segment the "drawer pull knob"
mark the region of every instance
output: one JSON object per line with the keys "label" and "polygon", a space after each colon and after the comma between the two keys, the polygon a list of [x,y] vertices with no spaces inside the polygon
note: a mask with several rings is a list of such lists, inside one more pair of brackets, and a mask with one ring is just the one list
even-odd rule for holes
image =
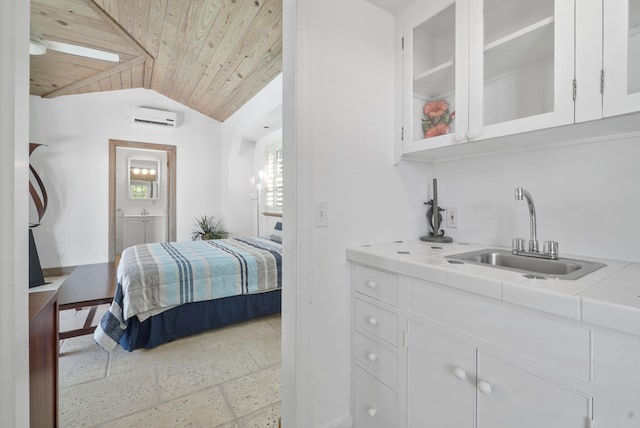
{"label": "drawer pull knob", "polygon": [[479,382],[478,383],[478,387],[479,391],[483,394],[488,395],[492,393],[492,385],[485,381],[481,381]]}
{"label": "drawer pull knob", "polygon": [[466,379],[467,375],[466,371],[464,369],[460,368],[455,368],[454,373],[455,377],[460,380],[462,380]]}
{"label": "drawer pull knob", "polygon": [[369,281],[368,280],[367,285],[369,288],[373,289],[377,288],[377,283],[373,281]]}
{"label": "drawer pull knob", "polygon": [[377,360],[377,356],[376,354],[371,352],[370,354],[369,352],[367,356],[368,358],[371,362],[375,362]]}
{"label": "drawer pull knob", "polygon": [[375,418],[377,414],[377,409],[373,407],[369,407],[368,412],[368,413],[371,418]]}
{"label": "drawer pull knob", "polygon": [[378,323],[377,319],[374,317],[369,317],[368,319],[368,323],[373,326],[377,325]]}

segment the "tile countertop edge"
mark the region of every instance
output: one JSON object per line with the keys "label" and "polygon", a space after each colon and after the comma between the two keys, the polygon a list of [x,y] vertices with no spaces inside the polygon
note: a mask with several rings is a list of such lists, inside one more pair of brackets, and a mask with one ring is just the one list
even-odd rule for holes
{"label": "tile countertop edge", "polygon": [[[396,242],[393,246],[389,244],[375,244],[346,248],[347,261],[359,263],[447,286],[531,309],[598,326],[640,336],[640,278],[633,284],[628,285],[636,293],[629,293],[629,297],[637,297],[638,301],[628,305],[624,305],[610,299],[601,291],[602,298],[595,298],[592,290],[600,288],[609,278],[623,275],[625,268],[635,272],[640,267],[638,263],[588,257],[581,257],[585,259],[600,261],[608,265],[603,270],[595,272],[578,281],[550,280],[529,280],[516,273],[487,267],[468,265],[449,265],[445,259],[447,255],[469,251],[479,248],[501,248],[496,246],[484,245],[454,246],[446,249],[440,254],[427,254],[423,253],[401,257],[399,250],[403,243]],[[483,286],[478,289],[469,286],[468,280],[473,278],[481,279]],[[419,242],[407,241],[407,254],[415,250]],[[612,311],[620,310],[620,316],[612,316]],[[638,320],[634,325],[629,325],[631,320]]]}

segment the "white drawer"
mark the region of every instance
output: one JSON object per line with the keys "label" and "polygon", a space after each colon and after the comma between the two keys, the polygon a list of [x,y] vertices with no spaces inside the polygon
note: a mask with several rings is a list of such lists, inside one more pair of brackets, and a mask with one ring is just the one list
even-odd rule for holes
{"label": "white drawer", "polygon": [[398,345],[398,319],[397,314],[357,298],[355,300],[355,321],[357,326],[366,330],[382,338],[395,345]]}
{"label": "white drawer", "polygon": [[365,266],[355,265],[355,290],[378,300],[385,302],[394,306],[398,306],[398,276],[394,274],[367,267]]}
{"label": "white drawer", "polygon": [[398,357],[397,353],[381,344],[358,332],[355,332],[355,356],[361,364],[365,365],[374,371],[378,376],[386,378],[397,385],[398,383]]}
{"label": "white drawer", "polygon": [[355,394],[354,405],[354,428],[398,428],[398,398],[396,393],[366,372],[361,368],[355,365],[354,372],[354,378],[355,382],[354,389]]}
{"label": "white drawer", "polygon": [[579,379],[587,381],[591,380],[591,333],[589,329],[574,324],[516,309],[503,304],[486,301],[412,278],[409,283],[408,293],[409,311],[484,341],[566,373]]}

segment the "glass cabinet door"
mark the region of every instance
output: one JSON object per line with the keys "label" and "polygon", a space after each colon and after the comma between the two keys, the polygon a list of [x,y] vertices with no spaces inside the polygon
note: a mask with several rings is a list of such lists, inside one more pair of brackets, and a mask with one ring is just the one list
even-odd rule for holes
{"label": "glass cabinet door", "polygon": [[627,0],[623,1],[604,1],[604,87],[603,116],[609,116],[640,111],[640,0]]}
{"label": "glass cabinet door", "polygon": [[562,0],[485,0],[470,2],[470,25],[471,29],[470,52],[470,126],[481,139],[573,123],[574,29],[574,1]]}
{"label": "glass cabinet door", "polygon": [[426,6],[418,15],[411,18],[404,26],[404,102],[403,153],[409,153],[426,148],[434,148],[454,143],[458,140],[464,139],[467,129],[467,95],[468,79],[466,71],[468,67],[467,52],[467,0],[462,1],[438,1],[424,2]]}

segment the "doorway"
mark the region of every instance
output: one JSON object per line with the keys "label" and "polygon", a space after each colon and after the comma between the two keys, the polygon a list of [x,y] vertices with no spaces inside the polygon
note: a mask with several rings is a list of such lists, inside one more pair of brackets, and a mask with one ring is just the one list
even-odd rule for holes
{"label": "doorway", "polygon": [[[109,140],[109,241],[109,246],[108,253],[109,261],[115,261],[118,247],[117,230],[117,206],[118,174],[119,170],[117,161],[118,157],[117,152],[118,148],[153,151],[162,155],[160,159],[166,159],[166,166],[162,164],[163,180],[166,184],[166,241],[176,241],[176,147],[174,146],[143,142],[138,142],[119,140]],[[129,167],[128,165],[124,171],[128,171]]]}

